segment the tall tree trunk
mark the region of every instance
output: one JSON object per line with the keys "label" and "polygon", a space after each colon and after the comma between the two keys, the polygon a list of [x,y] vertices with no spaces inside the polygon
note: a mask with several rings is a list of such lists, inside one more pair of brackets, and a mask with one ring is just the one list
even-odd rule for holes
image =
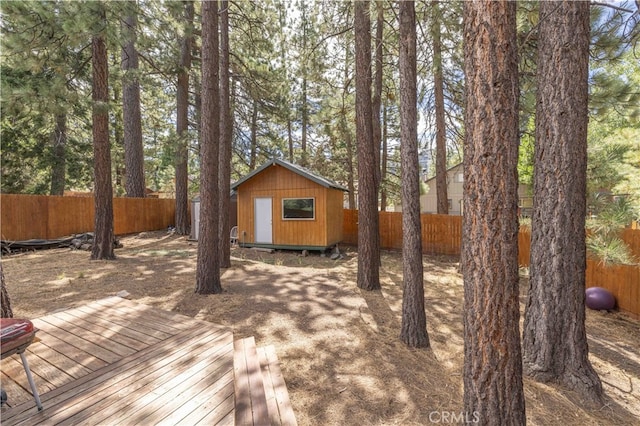
{"label": "tall tree trunk", "polygon": [[302,90],[302,104],[301,111],[302,115],[301,132],[301,151],[300,163],[303,167],[308,165],[307,145],[308,121],[308,108],[307,104],[308,100],[307,87],[307,79],[306,75],[303,75]]}
{"label": "tall tree trunk", "polygon": [[301,5],[302,38],[302,48],[303,56],[302,73],[301,77],[302,81],[301,106],[301,150],[300,165],[307,166],[308,162],[307,151],[308,104],[307,81],[308,77],[307,50],[307,9],[304,0]]}
{"label": "tall tree trunk", "polygon": [[400,338],[406,344],[412,347],[429,347],[429,340],[426,327],[424,296],[420,207],[417,126],[417,89],[415,11],[413,2],[399,1],[399,25],[400,43],[399,52],[401,143],[402,194],[403,278],[403,292],[402,321]]}
{"label": "tall tree trunk", "polygon": [[[108,88],[108,59],[106,45],[103,34],[99,33],[92,36],[92,57],[93,79],[92,83],[93,101],[93,113],[92,117],[93,125],[94,171],[94,187],[95,221],[94,240],[91,255],[91,259],[95,260],[114,259],[113,202],[113,194],[109,137]],[[95,3],[103,26],[107,27],[106,16],[103,3]]]}
{"label": "tall tree trunk", "polygon": [[66,153],[67,131],[67,117],[66,113],[60,113],[55,115],[56,126],[52,136],[53,150],[53,162],[51,174],[51,180],[50,195],[64,195],[66,171]]}
{"label": "tall tree trunk", "polygon": [[292,121],[290,117],[288,117],[287,120],[287,128],[288,150],[288,154],[289,162],[293,162],[294,160],[293,136],[292,131]]}
{"label": "tall tree trunk", "polygon": [[383,123],[382,132],[381,164],[380,201],[380,211],[386,211],[387,205],[387,189],[385,183],[387,174],[388,152],[387,154],[388,136],[387,109],[386,101],[383,105],[382,114],[383,114],[382,123]]}
{"label": "tall tree trunk", "polygon": [[[121,108],[114,108],[113,114],[111,114],[111,129],[110,131],[113,135],[112,164],[115,174],[114,178],[115,188],[115,194],[125,193],[126,177],[126,172],[124,158],[124,143],[123,116]],[[113,96],[112,101],[113,105],[121,105],[122,99],[119,85],[114,85],[111,89]],[[114,65],[118,63],[118,60],[116,57],[113,61]]]}
{"label": "tall tree trunk", "polygon": [[217,247],[219,230],[219,145],[220,129],[219,122],[220,116],[219,63],[218,20],[218,1],[206,1],[202,0],[202,129],[200,194],[201,196],[200,221],[195,293],[204,294],[217,294],[222,292],[220,277],[220,253]]}
{"label": "tall tree trunk", "polygon": [[444,89],[442,62],[440,20],[439,2],[435,0],[432,4],[432,14],[433,20],[431,28],[434,54],[433,58],[436,125],[436,178],[437,214],[449,214],[449,207],[447,189],[447,162],[445,128]]}
{"label": "tall tree trunk", "polygon": [[193,33],[194,5],[192,1],[184,2],[184,21],[186,29],[184,37],[180,39],[180,59],[177,80],[176,102],[177,106],[176,129],[178,140],[175,161],[175,226],[177,235],[188,235],[190,228],[190,218],[188,212],[188,121],[189,95],[189,75],[191,67],[191,51],[193,43]]}
{"label": "tall tree trunk", "polygon": [[230,82],[229,33],[229,4],[228,0],[222,0],[220,13],[221,23],[220,35],[221,39],[220,48],[221,52],[220,63],[220,141],[219,164],[220,220],[219,227],[220,231],[219,244],[221,267],[226,268],[231,267],[230,252],[230,193],[232,142],[232,134],[233,130],[230,103]]}
{"label": "tall tree trunk", "polygon": [[6,288],[5,280],[2,263],[0,261],[0,286],[1,284],[0,291],[0,318],[12,318],[13,315],[10,298]]}
{"label": "tall tree trunk", "polygon": [[349,209],[356,209],[354,174],[354,163],[353,159],[355,154],[354,151],[352,133],[347,120],[347,103],[348,91],[351,81],[349,74],[350,63],[349,59],[349,49],[345,49],[344,81],[342,95],[342,104],[340,124],[342,135],[344,139],[347,153],[346,156],[346,162],[348,187],[348,201]]}
{"label": "tall tree trunk", "polygon": [[588,97],[589,25],[589,2],[564,1],[540,4],[540,29],[537,78],[536,138],[534,152],[534,204],[532,220],[530,282],[529,294],[525,314],[523,343],[524,351],[524,366],[527,374],[542,382],[557,382],[595,402],[602,401],[602,386],[599,378],[588,360],[588,347],[585,326],[585,280],[586,258],[585,236]]}
{"label": "tall tree trunk", "polygon": [[381,288],[379,278],[379,223],[377,199],[376,170],[379,166],[375,162],[375,158],[372,133],[371,76],[371,27],[369,11],[369,1],[357,1],[355,5],[355,25],[356,87],[356,131],[358,163],[358,261],[357,284],[359,288],[367,290],[377,290]]}
{"label": "tall tree trunk", "polygon": [[[287,58],[286,53],[289,48],[287,40],[286,21],[286,9],[283,3],[278,7],[280,30],[280,58],[284,68],[285,78],[286,82],[290,80],[289,72],[286,65],[287,63]],[[287,133],[288,151],[287,155],[288,161],[293,163],[294,159],[294,151],[293,134],[292,123],[291,108],[288,104],[285,105],[285,109],[287,124]],[[290,97],[290,92],[287,92],[287,101]]]}
{"label": "tall tree trunk", "polygon": [[135,46],[137,27],[137,6],[135,2],[126,2],[129,14],[123,18],[121,27],[125,42],[122,48],[123,97],[124,139],[126,180],[125,184],[127,197],[137,197],[141,198],[145,196],[144,154],[142,136],[140,97],[140,88],[137,74],[139,65],[138,56]]}
{"label": "tall tree trunk", "polygon": [[380,150],[382,134],[381,125],[381,101],[383,81],[383,36],[384,14],[383,3],[381,0],[377,0],[376,3],[377,16],[376,21],[376,34],[374,42],[375,48],[375,72],[373,80],[372,113],[372,134],[376,167],[376,186],[379,187],[381,178],[380,165]]}
{"label": "tall tree trunk", "polygon": [[519,324],[519,294],[517,192],[518,126],[518,72],[516,30],[516,2],[486,0],[464,3],[464,48],[466,91],[464,158],[464,200],[462,266],[464,277],[464,410],[467,417],[488,424],[526,424],[523,388]]}
{"label": "tall tree trunk", "polygon": [[256,100],[253,100],[252,118],[251,125],[250,155],[249,164],[249,170],[251,171],[255,170],[256,166],[257,158],[257,130],[258,108],[258,104]]}

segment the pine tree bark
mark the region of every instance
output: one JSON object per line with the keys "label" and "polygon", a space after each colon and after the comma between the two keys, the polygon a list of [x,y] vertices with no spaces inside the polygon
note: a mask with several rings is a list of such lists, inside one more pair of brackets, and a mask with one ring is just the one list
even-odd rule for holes
{"label": "pine tree bark", "polygon": [[[124,144],[123,113],[122,109],[115,109],[111,115],[110,131],[113,135],[112,165],[115,173],[114,179],[115,187],[115,194],[125,193],[126,178],[126,174],[124,158]],[[117,84],[110,88],[112,93],[112,105],[120,105],[122,101],[120,89]]]}
{"label": "pine tree bark", "polygon": [[400,104],[402,191],[403,277],[403,297],[401,333],[399,338],[410,347],[429,347],[429,340],[426,327],[424,296],[419,181],[417,125],[417,91],[415,11],[413,2],[401,1],[399,5],[399,34],[400,39],[399,58],[400,86]]}
{"label": "pine tree bark", "polygon": [[217,294],[222,292],[220,276],[220,262],[219,251],[217,247],[219,235],[219,141],[220,133],[219,122],[220,116],[219,105],[220,101],[219,80],[218,5],[218,1],[202,1],[202,122],[200,194],[201,198],[200,211],[200,222],[196,279],[196,294]]}
{"label": "pine tree bark", "polygon": [[56,195],[60,196],[64,195],[66,172],[66,153],[67,131],[67,117],[66,113],[60,113],[55,115],[55,121],[56,125],[52,136],[53,152],[53,159],[51,175],[51,180],[50,195]]}
{"label": "pine tree bark", "polygon": [[[109,137],[108,90],[108,60],[106,44],[103,34],[99,33],[92,36],[92,59],[93,79],[92,83],[93,111],[92,119],[93,123],[94,175],[94,201],[95,209],[94,240],[91,255],[92,260],[103,260],[114,259],[113,202],[113,194]],[[100,3],[96,3],[98,13],[104,26],[106,26],[106,17],[104,6]]]}
{"label": "pine tree bark", "polygon": [[0,318],[12,318],[13,315],[10,298],[6,288],[5,280],[2,263],[0,261],[0,282],[1,286],[0,291]]}
{"label": "pine tree bark", "polygon": [[252,171],[256,169],[257,163],[257,148],[258,144],[257,139],[257,132],[258,110],[258,104],[257,100],[253,100],[252,107],[252,117],[250,133],[250,145],[249,166],[249,170]]}
{"label": "pine tree bark", "polygon": [[190,218],[188,212],[188,184],[188,119],[189,97],[189,74],[191,67],[191,51],[193,43],[193,34],[194,4],[190,1],[184,3],[184,21],[186,29],[185,34],[180,40],[180,52],[179,69],[177,79],[176,104],[176,129],[178,140],[175,161],[175,189],[176,193],[175,206],[175,226],[177,235],[188,235],[190,230]]}
{"label": "pine tree bark", "polygon": [[375,58],[374,65],[375,71],[373,81],[372,110],[372,131],[374,150],[374,159],[376,166],[376,185],[379,189],[381,179],[380,160],[380,152],[382,135],[381,120],[381,111],[383,79],[383,37],[384,15],[383,4],[381,0],[376,0],[376,7],[377,14],[376,21],[376,33],[374,42],[375,48]]}
{"label": "pine tree bark", "polygon": [[355,45],[356,67],[356,130],[358,165],[358,261],[357,284],[359,288],[367,290],[377,290],[381,288],[379,280],[379,237],[378,196],[376,181],[376,167],[372,131],[371,74],[371,27],[369,9],[369,1],[357,1],[354,6],[355,10]]}
{"label": "pine tree bark", "polygon": [[517,194],[518,124],[518,67],[516,45],[516,6],[515,2],[486,0],[464,3],[464,48],[466,91],[464,158],[464,186],[463,247],[461,259],[464,277],[464,410],[467,418],[478,419],[480,424],[526,424],[525,403],[523,390],[519,322],[519,295]]}
{"label": "pine tree bark", "polygon": [[436,180],[437,214],[449,214],[449,209],[447,183],[447,161],[445,123],[444,87],[442,63],[440,19],[439,2],[435,0],[432,4],[432,15],[433,19],[431,28],[431,32],[433,41],[433,53],[435,108],[436,122]]}
{"label": "pine tree bark", "polygon": [[230,193],[232,141],[233,125],[230,104],[230,82],[229,29],[229,4],[228,0],[223,0],[221,3],[220,20],[221,18],[220,43],[221,54],[220,59],[220,150],[219,154],[220,162],[219,166],[220,218],[220,235],[219,244],[221,267],[226,268],[231,267],[230,252],[230,220],[229,216],[230,206]]}
{"label": "pine tree bark", "polygon": [[525,372],[538,381],[559,383],[594,402],[600,402],[602,397],[601,381],[588,360],[588,347],[585,326],[585,281],[586,259],[585,235],[588,98],[589,26],[589,3],[568,1],[558,2],[541,2],[540,7],[540,28],[537,79],[536,137],[534,153],[534,203],[532,219],[530,285],[525,314],[523,342]]}
{"label": "pine tree bark", "polygon": [[345,143],[346,151],[346,163],[348,194],[348,201],[349,209],[356,209],[355,190],[354,175],[355,177],[354,168],[355,170],[353,158],[355,154],[354,151],[352,133],[348,123],[347,114],[347,100],[349,89],[352,79],[349,72],[351,64],[350,60],[349,49],[345,49],[344,77],[342,95],[341,99],[342,103],[340,123],[341,130]]}
{"label": "pine tree bark", "polygon": [[141,118],[140,95],[140,89],[139,80],[137,75],[139,66],[138,53],[135,46],[137,27],[136,2],[127,2],[129,14],[122,19],[121,29],[125,40],[121,53],[123,76],[123,105],[125,164],[126,179],[125,184],[127,197],[136,197],[141,198],[145,196],[144,154],[143,148]]}
{"label": "pine tree bark", "polygon": [[308,66],[306,60],[308,54],[307,49],[307,8],[305,2],[300,2],[301,8],[302,40],[302,48],[303,62],[301,68],[302,89],[301,92],[301,153],[299,162],[301,166],[307,166],[308,162],[307,147],[307,139],[309,115],[308,112],[308,95],[307,91],[308,79]]}
{"label": "pine tree bark", "polygon": [[388,147],[388,131],[387,110],[387,106],[385,101],[382,108],[382,131],[381,154],[381,170],[380,193],[380,211],[386,211],[387,205],[387,189],[385,183],[387,176],[387,171],[388,155],[387,151]]}

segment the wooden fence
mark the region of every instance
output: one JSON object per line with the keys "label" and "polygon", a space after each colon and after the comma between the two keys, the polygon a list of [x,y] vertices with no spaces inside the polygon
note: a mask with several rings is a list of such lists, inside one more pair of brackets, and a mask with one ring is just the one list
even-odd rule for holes
{"label": "wooden fence", "polygon": [[[615,296],[620,310],[624,311],[634,317],[640,319],[640,265],[605,265],[597,260],[589,259],[587,263],[586,278],[586,287],[602,287],[608,289]],[[462,216],[423,214],[421,218],[423,249],[425,253],[436,254],[459,255],[461,251],[462,231]],[[402,214],[393,212],[380,212],[380,229],[381,247],[389,249],[402,249]],[[347,244],[357,245],[357,210],[344,210],[343,241]],[[518,234],[519,248],[518,261],[521,266],[529,266],[531,233],[523,228]],[[621,234],[622,238],[629,246],[636,257],[640,258],[640,229],[625,229]]]}
{"label": "wooden fence", "polygon": [[[459,255],[461,250],[462,230],[462,217],[445,215],[421,214],[423,252],[433,254]],[[379,212],[379,223],[381,247],[391,249],[402,249],[402,214],[397,212]],[[358,229],[357,225],[358,211],[344,209],[343,243],[357,245],[358,237]]]}
{"label": "wooden fence", "polygon": [[[94,231],[94,197],[69,197],[5,194],[0,194],[0,235],[3,240],[52,239],[78,233]],[[174,224],[175,200],[171,199],[139,198],[113,198],[114,218],[114,234],[120,235],[138,232],[163,229]]]}

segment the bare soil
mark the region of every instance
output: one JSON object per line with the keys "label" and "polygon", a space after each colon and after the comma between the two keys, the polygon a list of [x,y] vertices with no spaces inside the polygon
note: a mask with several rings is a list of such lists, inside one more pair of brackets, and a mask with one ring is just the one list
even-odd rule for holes
{"label": "bare soil", "polygon": [[[254,335],[258,345],[275,345],[297,419],[301,425],[400,425],[440,423],[454,423],[461,420],[463,347],[462,328],[463,288],[456,257],[424,256],[428,330],[432,347],[429,351],[410,349],[399,341],[402,295],[402,261],[400,252],[383,251],[381,272],[382,292],[360,291],[356,285],[357,252],[351,247],[341,247],[345,258],[336,261],[313,252],[306,258],[295,252],[269,253],[235,247],[232,251],[232,267],[222,273],[224,294],[204,296],[194,294],[197,244],[164,232],[152,232],[121,238],[124,248],[116,250],[116,261],[90,261],[88,252],[60,249],[10,255],[2,258],[6,281],[16,317],[34,318],[113,295],[122,290],[129,291],[131,300],[231,327],[238,338]],[[587,311],[587,320],[591,361],[602,379],[607,396],[606,405],[590,408],[576,396],[553,384],[541,384],[525,378],[525,388],[528,423],[536,425],[640,425],[640,322],[619,313]],[[521,303],[525,301],[527,280],[523,275],[521,282]]]}

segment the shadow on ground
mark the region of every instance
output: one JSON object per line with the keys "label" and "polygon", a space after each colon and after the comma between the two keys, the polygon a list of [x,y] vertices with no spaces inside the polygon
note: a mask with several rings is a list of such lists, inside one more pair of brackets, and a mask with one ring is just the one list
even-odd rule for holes
{"label": "shadow on ground", "polygon": [[[357,252],[352,248],[342,248],[346,258],[336,261],[314,254],[305,258],[294,252],[267,253],[234,248],[231,267],[222,274],[223,294],[203,296],[195,294],[196,245],[180,237],[157,233],[123,238],[125,248],[117,251],[117,261],[89,261],[89,253],[60,250],[17,255],[3,259],[5,274],[16,314],[33,318],[58,310],[80,305],[126,290],[132,300],[231,327],[236,338],[255,336],[258,346],[275,345],[299,424],[425,424],[441,422],[443,413],[460,414],[462,407],[463,326],[462,321],[462,280],[456,258],[424,256],[425,301],[431,350],[410,349],[399,341],[402,295],[402,262],[400,252],[384,251],[381,256],[381,291],[367,292],[356,288]],[[525,380],[529,424],[633,424],[640,414],[639,323],[616,314],[587,313],[592,359],[610,397],[609,404],[598,411],[582,409],[560,389]]]}

